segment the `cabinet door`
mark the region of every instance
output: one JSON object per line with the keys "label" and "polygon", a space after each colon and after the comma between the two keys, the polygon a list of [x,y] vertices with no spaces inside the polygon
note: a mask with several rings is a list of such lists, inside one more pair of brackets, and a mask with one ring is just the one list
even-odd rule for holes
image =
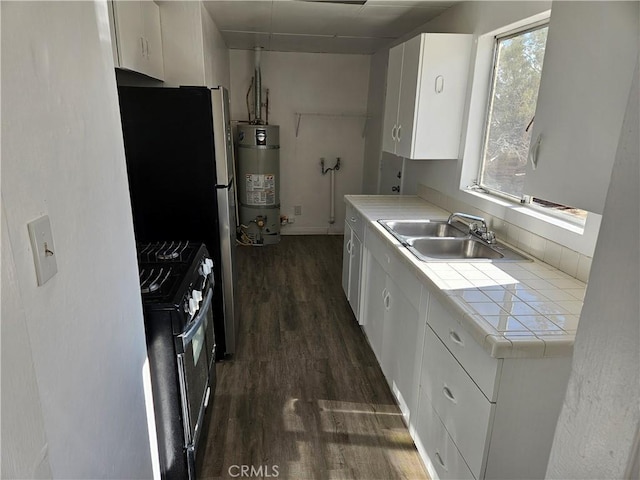
{"label": "cabinet door", "polygon": [[398,116],[398,110],[403,60],[403,53],[404,43],[390,49],[387,71],[387,79],[385,103],[383,134],[383,151],[394,153],[396,152],[396,135]]}
{"label": "cabinet door", "polygon": [[142,6],[140,1],[114,1],[113,4],[117,41],[119,61],[119,67],[125,69],[139,72],[144,71],[146,64],[145,52],[146,48],[144,38],[144,24],[142,14]]}
{"label": "cabinet door", "polygon": [[475,480],[466,463],[455,444],[450,437],[441,420],[433,409],[429,399],[424,392],[420,392],[419,409],[415,418],[415,429],[414,438],[416,446],[429,472],[434,471],[438,475],[434,478],[445,480]]}
{"label": "cabinet door", "polygon": [[349,300],[349,275],[350,265],[351,255],[350,257],[351,243],[352,231],[347,222],[345,221],[344,233],[343,252],[342,280],[342,285],[345,295]]}
{"label": "cabinet door", "polygon": [[[551,17],[531,144],[531,153],[525,179],[525,193],[556,202],[602,214],[638,52],[639,2],[603,2],[555,2]],[[531,162],[537,158],[537,168],[533,169]]]}
{"label": "cabinet door", "polygon": [[398,112],[398,121],[396,154],[402,157],[411,158],[412,143],[414,122],[416,111],[417,91],[420,68],[422,63],[422,43],[425,35],[419,35],[404,43],[404,50]]}
{"label": "cabinet door", "polygon": [[384,300],[387,294],[386,283],[385,285],[386,274],[383,268],[373,256],[367,252],[367,278],[365,284],[365,293],[363,297],[363,328],[376,357],[381,365],[382,353],[382,343],[385,314]]}
{"label": "cabinet door", "polygon": [[352,309],[357,319],[359,319],[359,307],[360,291],[361,271],[362,245],[360,240],[355,233],[351,235],[349,278],[349,292],[348,299]]}
{"label": "cabinet door", "polygon": [[387,294],[384,300],[385,314],[383,329],[382,354],[381,367],[398,402],[403,415],[408,423],[411,412],[415,412],[417,406],[414,397],[419,384],[419,370],[421,363],[425,321],[421,323],[418,312],[400,288],[388,275],[386,281]]}
{"label": "cabinet door", "polygon": [[142,14],[144,26],[144,36],[146,60],[146,65],[143,73],[160,80],[164,79],[164,71],[162,51],[162,43],[160,21],[160,12],[159,7],[154,1],[142,1]]}
{"label": "cabinet door", "polygon": [[451,159],[458,159],[464,112],[469,64],[472,42],[472,35],[444,34],[425,34],[422,52],[423,59],[419,74],[418,93],[416,97],[416,117],[413,129],[413,144],[410,158]]}

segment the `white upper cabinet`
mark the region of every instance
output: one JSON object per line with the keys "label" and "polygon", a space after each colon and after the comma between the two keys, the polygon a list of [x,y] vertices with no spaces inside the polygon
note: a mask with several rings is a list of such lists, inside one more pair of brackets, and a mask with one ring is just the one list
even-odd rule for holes
{"label": "white upper cabinet", "polygon": [[115,32],[116,48],[114,56],[115,67],[138,72],[163,81],[164,75],[159,7],[153,1],[112,1],[110,7],[113,21],[111,27]]}
{"label": "white upper cabinet", "polygon": [[164,76],[162,42],[160,16],[159,6],[154,1],[142,1],[142,14],[144,26],[145,50],[147,64],[145,73],[150,76],[162,80]]}
{"label": "white upper cabinet", "polygon": [[392,153],[396,153],[397,140],[396,139],[396,134],[398,119],[399,96],[402,73],[402,68],[404,43],[390,49],[387,70],[387,79],[384,118],[383,141],[383,150]]}
{"label": "white upper cabinet", "polygon": [[530,156],[525,179],[525,193],[544,199],[601,214],[603,210],[638,52],[639,18],[639,2],[554,2],[549,27],[547,44],[531,143]]}
{"label": "white upper cabinet", "polygon": [[450,34],[422,34],[390,50],[388,66],[383,135],[383,150],[405,158],[416,159],[454,159],[458,158],[472,40],[472,35]]}

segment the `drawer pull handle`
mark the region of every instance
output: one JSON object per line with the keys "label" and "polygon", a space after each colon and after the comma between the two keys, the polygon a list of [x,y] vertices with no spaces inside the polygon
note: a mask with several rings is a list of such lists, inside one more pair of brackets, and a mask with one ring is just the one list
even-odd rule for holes
{"label": "drawer pull handle", "polygon": [[351,222],[355,223],[357,221],[357,217],[353,216],[351,218]]}
{"label": "drawer pull handle", "polygon": [[390,308],[390,295],[387,291],[387,293],[384,299],[384,305],[386,310],[389,310]]}
{"label": "drawer pull handle", "polygon": [[352,242],[350,239],[347,243],[347,251],[350,255],[352,252]]}
{"label": "drawer pull handle", "polygon": [[447,470],[446,466],[439,452],[437,451],[436,450],[435,455],[437,460],[440,465],[446,470]]}
{"label": "drawer pull handle", "polygon": [[452,341],[457,344],[461,346],[464,346],[464,343],[458,333],[453,330],[450,330],[449,334]]}
{"label": "drawer pull handle", "polygon": [[443,388],[443,392],[446,398],[450,400],[451,402],[456,403],[457,403],[457,401],[451,390],[445,385]]}

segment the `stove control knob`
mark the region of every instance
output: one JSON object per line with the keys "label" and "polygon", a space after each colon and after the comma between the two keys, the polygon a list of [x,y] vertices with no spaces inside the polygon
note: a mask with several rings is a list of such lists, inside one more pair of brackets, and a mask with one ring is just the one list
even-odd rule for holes
{"label": "stove control knob", "polygon": [[197,312],[198,308],[198,303],[193,297],[189,299],[188,304],[188,311],[190,315],[194,315]]}
{"label": "stove control knob", "polygon": [[211,269],[209,265],[204,260],[201,266],[201,270],[202,274],[206,277],[207,276],[211,273]]}
{"label": "stove control knob", "polygon": [[197,302],[201,302],[203,298],[202,292],[197,290],[194,290],[192,293],[192,299],[193,299]]}

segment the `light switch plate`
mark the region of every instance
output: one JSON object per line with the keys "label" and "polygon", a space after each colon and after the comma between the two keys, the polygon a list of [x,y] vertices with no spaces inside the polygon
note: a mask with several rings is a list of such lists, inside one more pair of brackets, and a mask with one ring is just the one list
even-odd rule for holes
{"label": "light switch plate", "polygon": [[57,273],[57,267],[55,251],[49,217],[45,215],[27,224],[31,243],[36,270],[37,282],[39,286],[45,283]]}

